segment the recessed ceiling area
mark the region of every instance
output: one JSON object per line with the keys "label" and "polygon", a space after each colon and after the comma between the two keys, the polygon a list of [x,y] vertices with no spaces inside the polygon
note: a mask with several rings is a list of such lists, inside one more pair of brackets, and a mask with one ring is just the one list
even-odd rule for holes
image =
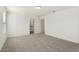
{"label": "recessed ceiling area", "polygon": [[8,12],[14,12],[21,13],[31,16],[41,16],[51,13],[53,11],[58,11],[70,8],[74,7],[72,6],[42,6],[38,7],[38,8],[37,10],[37,6],[8,6],[6,7]]}

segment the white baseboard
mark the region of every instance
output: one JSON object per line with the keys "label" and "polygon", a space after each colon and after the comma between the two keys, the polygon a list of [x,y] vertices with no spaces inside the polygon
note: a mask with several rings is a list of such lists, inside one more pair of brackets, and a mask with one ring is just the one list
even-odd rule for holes
{"label": "white baseboard", "polygon": [[54,37],[65,40],[75,43],[79,44],[79,41],[75,40],[71,40],[66,38],[62,38],[58,36],[54,35],[47,34],[45,35],[50,35],[48,36]]}
{"label": "white baseboard", "polygon": [[27,33],[22,33],[18,34],[14,35],[16,34],[8,34],[7,38],[8,37],[16,37],[21,36],[30,35],[30,33],[25,34]]}

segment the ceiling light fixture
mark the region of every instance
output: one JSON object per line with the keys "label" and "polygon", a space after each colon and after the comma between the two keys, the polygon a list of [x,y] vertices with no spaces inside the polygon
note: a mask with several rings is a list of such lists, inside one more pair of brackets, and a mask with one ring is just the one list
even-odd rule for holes
{"label": "ceiling light fixture", "polygon": [[41,6],[37,6],[36,9],[41,9]]}

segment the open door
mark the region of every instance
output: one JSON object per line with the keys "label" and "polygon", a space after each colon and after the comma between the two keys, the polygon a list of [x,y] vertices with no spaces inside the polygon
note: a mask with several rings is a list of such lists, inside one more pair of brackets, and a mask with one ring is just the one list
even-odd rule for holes
{"label": "open door", "polygon": [[30,19],[30,34],[34,34],[34,19]]}

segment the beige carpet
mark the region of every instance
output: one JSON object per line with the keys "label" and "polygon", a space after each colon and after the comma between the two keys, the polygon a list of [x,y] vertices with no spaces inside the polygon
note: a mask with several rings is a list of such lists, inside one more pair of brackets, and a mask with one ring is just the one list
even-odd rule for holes
{"label": "beige carpet", "polygon": [[79,44],[78,44],[64,40],[57,38],[49,36],[42,34],[32,34],[34,35],[23,36],[11,38],[8,38],[8,39],[4,45],[3,50],[2,48],[2,52],[75,52],[79,51]]}

